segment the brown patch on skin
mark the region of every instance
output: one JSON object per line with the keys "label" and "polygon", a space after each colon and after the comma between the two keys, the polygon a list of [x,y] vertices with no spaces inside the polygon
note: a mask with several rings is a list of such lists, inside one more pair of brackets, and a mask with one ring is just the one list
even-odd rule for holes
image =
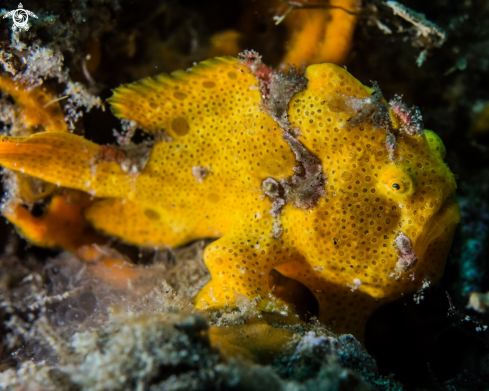
{"label": "brown patch on skin", "polygon": [[279,182],[272,178],[266,178],[262,183],[262,189],[265,194],[273,200],[272,207],[270,214],[274,217],[279,217],[281,210],[285,203],[283,192],[283,188],[281,186]]}
{"label": "brown patch on skin", "polygon": [[396,271],[400,272],[408,270],[418,259],[418,258],[413,249],[411,240],[403,233],[401,231],[394,241],[394,246],[397,250],[399,254],[399,258],[396,267]]}
{"label": "brown patch on skin", "polygon": [[370,121],[374,127],[390,131],[392,127],[392,122],[389,115],[389,106],[383,99],[381,90],[376,81],[371,81],[373,87],[370,99],[363,100],[361,105],[357,108],[355,106],[355,115],[349,121],[350,126],[354,126],[359,125],[367,121]]}
{"label": "brown patch on skin", "polygon": [[282,225],[280,220],[280,216],[283,206],[285,205],[284,190],[279,182],[272,178],[266,178],[262,183],[262,189],[266,196],[270,197],[272,200],[272,207],[269,212],[272,217],[274,218],[271,236],[277,239],[282,235],[283,231]]}
{"label": "brown patch on skin", "polygon": [[260,89],[262,93],[263,105],[264,110],[279,124],[282,129],[290,131],[295,135],[300,135],[299,129],[291,128],[287,113],[290,101],[295,94],[306,89],[307,85],[307,80],[303,75],[292,68],[285,74],[279,71],[275,71],[263,64],[261,60],[261,56],[255,51],[245,51],[239,55],[242,61],[250,70],[260,82]]}
{"label": "brown patch on skin", "polygon": [[197,181],[200,183],[198,184],[202,183],[203,179],[209,174],[210,170],[211,169],[201,166],[196,166],[192,167],[192,174]]}
{"label": "brown patch on skin", "polygon": [[372,85],[372,91],[370,100],[361,101],[363,102],[357,110],[355,118],[350,119],[349,122],[350,126],[354,126],[359,125],[367,121],[371,122],[375,128],[380,128],[386,130],[386,137],[385,146],[389,154],[389,159],[394,162],[394,154],[396,146],[396,132],[389,114],[389,106],[383,99],[381,90],[376,81],[371,81]]}
{"label": "brown patch on skin", "polygon": [[279,238],[283,231],[280,220],[280,214],[285,203],[292,203],[294,207],[306,210],[314,207],[320,198],[326,196],[326,192],[325,185],[327,176],[323,172],[320,160],[312,154],[296,139],[289,132],[284,132],[282,137],[287,142],[294,153],[298,164],[293,169],[295,174],[288,178],[284,179],[279,183],[274,178],[267,178],[262,183],[262,189],[265,194],[273,200],[270,213],[274,218],[274,224],[272,230],[272,237]]}
{"label": "brown patch on skin", "polygon": [[296,208],[300,208],[306,210],[314,207],[320,198],[326,196],[325,184],[326,176],[323,172],[320,160],[304,147],[300,142],[287,132],[284,132],[282,137],[288,143],[296,158],[298,164],[293,169],[295,174],[290,177],[281,181],[284,191],[285,197],[287,202],[291,202]]}
{"label": "brown patch on skin", "polygon": [[99,158],[101,161],[116,162],[120,164],[121,161],[126,158],[126,153],[120,148],[116,146],[109,145],[107,146],[101,146]]}
{"label": "brown patch on skin", "polygon": [[100,161],[114,162],[118,163],[124,172],[132,176],[136,176],[140,174],[144,168],[148,160],[154,145],[154,142],[145,142],[138,145],[132,144],[119,147],[115,146],[101,146],[101,152],[97,160]]}
{"label": "brown patch on skin", "polygon": [[385,142],[385,146],[389,154],[389,159],[392,161],[394,161],[394,153],[396,146],[396,137],[393,133],[389,132],[387,132],[387,134]]}
{"label": "brown patch on skin", "polygon": [[393,112],[399,117],[401,123],[401,127],[400,129],[411,136],[423,134],[424,125],[422,120],[422,116],[418,107],[413,105],[410,110],[407,105],[401,101],[402,96],[396,95],[394,99],[390,100],[389,103]]}
{"label": "brown patch on skin", "polygon": [[286,74],[271,69],[263,64],[258,53],[253,51],[244,51],[240,56],[242,61],[255,76],[259,80],[264,110],[273,118],[284,131],[282,137],[287,143],[296,157],[297,164],[293,169],[295,174],[279,183],[272,178],[267,178],[262,184],[262,189],[267,196],[271,197],[273,201],[270,213],[274,218],[274,225],[272,229],[272,236],[276,238],[281,237],[282,229],[279,217],[281,211],[286,202],[292,203],[296,208],[309,209],[315,206],[320,197],[326,197],[325,182],[327,176],[323,173],[320,160],[304,147],[295,137],[300,135],[300,130],[291,126],[288,116],[289,103],[293,96],[307,87],[307,79],[293,68]]}

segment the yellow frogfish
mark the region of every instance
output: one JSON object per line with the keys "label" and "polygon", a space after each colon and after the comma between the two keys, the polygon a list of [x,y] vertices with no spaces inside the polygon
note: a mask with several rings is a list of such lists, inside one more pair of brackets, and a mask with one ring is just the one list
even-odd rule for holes
{"label": "yellow frogfish", "polygon": [[[203,256],[213,278],[194,299],[198,310],[234,306],[238,297],[256,301],[259,309],[270,312],[293,311],[288,303],[277,296],[269,277],[272,269],[307,286],[319,303],[319,320],[337,332],[363,336],[366,319],[378,306],[421,288],[427,281],[434,282],[440,278],[460,214],[455,197],[456,181],[445,161],[444,144],[434,132],[423,129],[419,111],[407,107],[398,97],[387,103],[376,85],[367,88],[341,67],[331,64],[310,65],[303,75],[292,70],[287,75],[266,67],[255,52],[245,52],[241,58],[224,57],[205,61],[188,70],[146,79],[117,88],[109,101],[115,116],[136,122],[139,127],[154,136],[154,142],[125,146],[100,146],[80,136],[64,132],[40,132],[24,138],[0,136],[0,165],[66,189],[76,189],[89,195],[78,207],[83,213],[84,224],[138,246],[156,248],[179,246],[199,238],[219,238],[207,247]],[[3,213],[13,216],[7,204]],[[15,221],[22,229],[22,218]],[[28,239],[30,231],[22,231]]]}

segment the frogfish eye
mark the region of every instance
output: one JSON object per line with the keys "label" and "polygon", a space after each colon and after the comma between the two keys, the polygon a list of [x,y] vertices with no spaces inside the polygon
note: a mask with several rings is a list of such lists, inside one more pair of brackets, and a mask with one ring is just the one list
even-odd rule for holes
{"label": "frogfish eye", "polygon": [[415,181],[408,169],[400,165],[392,165],[385,168],[380,178],[379,189],[381,192],[391,197],[402,198],[409,196],[415,193],[416,187]]}

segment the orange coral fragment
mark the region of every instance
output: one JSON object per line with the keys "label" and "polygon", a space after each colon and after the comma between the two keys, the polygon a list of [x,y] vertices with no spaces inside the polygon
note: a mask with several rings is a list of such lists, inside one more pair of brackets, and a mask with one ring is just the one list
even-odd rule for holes
{"label": "orange coral fragment", "polygon": [[103,280],[108,280],[123,286],[127,284],[128,279],[134,280],[140,276],[131,264],[115,251],[108,251],[97,245],[107,242],[107,238],[95,232],[83,215],[84,210],[89,207],[92,202],[88,194],[72,190],[65,190],[66,194],[53,196],[44,214],[39,217],[33,216],[26,208],[19,204],[13,205],[9,204],[4,207],[3,213],[6,218],[15,225],[20,234],[30,241],[38,246],[60,248],[76,253],[83,261],[90,262],[89,271],[97,275]]}
{"label": "orange coral fragment", "polygon": [[340,65],[344,64],[350,49],[359,9],[357,0],[333,0],[325,4],[325,9],[321,9],[319,4],[317,9],[303,9],[299,7],[284,19],[283,23],[287,25],[289,33],[289,37],[286,47],[286,53],[281,62],[280,67],[286,69],[289,63],[297,66],[328,62]]}
{"label": "orange coral fragment", "polygon": [[113,255],[108,255],[99,250],[98,252],[100,257],[97,261],[88,265],[88,270],[102,279],[123,286],[127,285],[128,280],[135,280],[140,277],[138,270],[133,264],[122,259],[118,258]]}
{"label": "orange coral fragment", "polygon": [[64,116],[56,96],[43,90],[43,87],[35,87],[30,89],[6,76],[0,76],[0,89],[9,94],[14,100],[19,108],[20,120],[27,128],[33,128],[40,127],[43,131],[50,132],[68,132],[68,127],[64,119]]}
{"label": "orange coral fragment", "polygon": [[19,204],[4,206],[3,213],[6,218],[15,225],[22,235],[35,244],[39,246],[61,248],[76,252],[79,247],[88,243],[103,243],[103,238],[96,234],[83,217],[83,211],[90,203],[90,199],[89,195],[81,192],[74,191],[70,191],[66,194],[53,196],[43,216],[37,217],[33,216],[26,208]]}
{"label": "orange coral fragment", "polygon": [[[241,23],[237,30],[228,30],[217,33],[211,37],[208,57],[228,55],[236,56],[242,50],[251,47],[255,48],[262,47],[264,57],[276,63],[279,69],[286,70],[291,65],[298,67],[318,63],[333,63],[339,65],[345,64],[352,45],[353,36],[360,10],[360,2],[356,0],[317,0],[313,2],[303,1],[290,2],[278,0],[269,0],[254,3],[245,2]],[[281,26],[271,25],[272,18],[279,18]],[[264,32],[256,33],[266,26],[268,26]],[[283,50],[284,54],[280,54],[281,58],[274,57]]]}
{"label": "orange coral fragment", "polygon": [[239,41],[242,39],[242,34],[234,30],[226,30],[221,32],[220,32],[213,35],[210,40],[210,47],[207,54],[209,58],[220,56],[224,56],[229,55],[234,56],[238,54],[242,49]]}

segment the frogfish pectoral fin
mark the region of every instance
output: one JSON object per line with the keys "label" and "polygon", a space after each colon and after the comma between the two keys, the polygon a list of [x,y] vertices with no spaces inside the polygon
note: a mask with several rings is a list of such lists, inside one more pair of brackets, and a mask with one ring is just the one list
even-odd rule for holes
{"label": "frogfish pectoral fin", "polygon": [[132,192],[131,180],[118,163],[116,154],[117,148],[102,147],[79,136],[67,133],[51,132],[53,133],[38,133],[28,137],[14,137],[0,136],[0,165],[55,184],[64,187],[81,190],[100,197],[121,197]]}

